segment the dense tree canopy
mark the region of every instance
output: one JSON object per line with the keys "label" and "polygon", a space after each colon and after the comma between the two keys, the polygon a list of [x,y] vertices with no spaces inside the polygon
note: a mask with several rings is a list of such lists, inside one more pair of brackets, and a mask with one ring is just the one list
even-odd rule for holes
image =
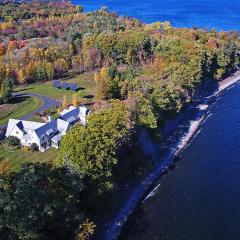
{"label": "dense tree canopy", "polygon": [[60,168],[54,168],[49,165],[39,164],[30,164],[23,167],[20,171],[0,176],[0,235],[5,237],[4,239],[50,239],[73,239],[74,233],[78,226],[84,222],[86,217],[86,209],[83,204],[85,184],[83,180],[78,175],[70,174],[66,169]]}
{"label": "dense tree canopy", "polygon": [[82,176],[88,176],[99,185],[98,189],[100,191],[112,186],[109,177],[111,176],[113,167],[117,164],[117,159],[116,154],[121,144],[125,142],[130,135],[131,125],[130,119],[125,105],[119,101],[113,101],[105,108],[98,113],[94,113],[89,116],[87,127],[85,128],[81,126],[76,126],[72,128],[62,141],[61,146],[57,160],[57,163],[62,166],[68,167],[72,172],[77,172]]}
{"label": "dense tree canopy", "polygon": [[[82,8],[74,5],[67,1],[34,2],[1,4],[0,17],[4,20],[0,24],[0,75],[1,95],[8,94],[9,90],[4,90],[6,83],[21,84],[50,80],[56,77],[62,77],[69,71],[79,72],[93,70],[99,71],[100,67],[107,68],[105,75],[99,74],[98,83],[98,94],[101,99],[121,98],[120,93],[124,93],[125,99],[135,86],[133,82],[126,78],[123,67],[119,73],[112,75],[108,74],[112,66],[120,67],[125,66],[143,70],[140,75],[149,82],[150,90],[144,94],[152,103],[152,92],[155,92],[154,96],[156,100],[156,93],[164,90],[163,96],[167,95],[169,99],[159,99],[159,102],[168,102],[163,110],[180,111],[185,102],[189,101],[197,86],[205,79],[210,78],[219,79],[226,75],[229,71],[234,70],[239,63],[239,38],[236,32],[220,32],[197,29],[178,29],[172,28],[169,22],[158,22],[150,24],[144,24],[135,19],[120,17],[104,8],[92,13],[82,13]],[[142,80],[137,82],[142,84]]]}

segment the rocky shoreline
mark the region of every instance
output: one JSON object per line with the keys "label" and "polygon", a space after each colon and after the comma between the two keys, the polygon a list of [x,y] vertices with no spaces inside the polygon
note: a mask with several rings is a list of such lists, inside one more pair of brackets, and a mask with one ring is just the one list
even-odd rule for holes
{"label": "rocky shoreline", "polygon": [[[240,80],[240,71],[238,70],[228,77],[220,81],[216,86],[210,87],[211,94],[207,91],[198,95],[195,100],[195,103],[188,108],[185,113],[181,113],[178,117],[181,121],[175,120],[175,125],[179,126],[175,129],[173,134],[169,134],[170,130],[166,131],[168,136],[163,146],[158,148],[155,143],[151,142],[142,141],[142,144],[146,145],[154,150],[151,151],[151,156],[156,164],[154,170],[139,184],[132,191],[123,204],[119,212],[112,220],[106,224],[104,239],[108,240],[117,239],[119,236],[122,228],[129,216],[133,213],[139,202],[151,196],[152,192],[156,186],[153,185],[156,181],[174,162],[179,153],[186,147],[199,128],[199,127],[205,118],[208,108],[214,100],[215,97],[223,91],[233,85]],[[146,133],[143,133],[142,139],[146,137]],[[174,123],[169,123],[170,125],[174,125]],[[148,191],[151,187],[152,191]]]}

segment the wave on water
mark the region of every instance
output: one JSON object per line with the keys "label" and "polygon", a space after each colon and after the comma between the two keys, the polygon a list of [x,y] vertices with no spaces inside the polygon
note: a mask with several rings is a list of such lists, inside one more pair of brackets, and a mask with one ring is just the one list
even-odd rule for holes
{"label": "wave on water", "polygon": [[161,184],[158,184],[145,198],[142,202],[144,203],[145,201],[154,196],[158,193],[159,187],[160,189]]}
{"label": "wave on water", "polygon": [[209,115],[208,113],[204,119],[203,123],[205,123],[209,118],[213,116],[213,113],[209,113]]}

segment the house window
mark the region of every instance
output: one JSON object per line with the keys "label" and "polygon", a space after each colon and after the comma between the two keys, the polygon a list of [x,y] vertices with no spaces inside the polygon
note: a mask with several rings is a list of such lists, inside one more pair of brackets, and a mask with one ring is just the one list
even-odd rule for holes
{"label": "house window", "polygon": [[16,132],[17,136],[19,133],[17,130]]}

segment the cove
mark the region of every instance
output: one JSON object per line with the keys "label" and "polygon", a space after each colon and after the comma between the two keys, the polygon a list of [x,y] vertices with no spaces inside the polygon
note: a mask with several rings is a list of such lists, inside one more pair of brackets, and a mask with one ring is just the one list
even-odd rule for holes
{"label": "cove", "polygon": [[237,83],[220,94],[212,105],[208,108],[205,119],[198,131],[187,147],[180,155],[180,159],[177,163],[174,171],[169,171],[157,181],[155,189],[149,194],[147,198],[141,202],[136,210],[127,222],[122,232],[121,239],[140,240],[156,239],[157,240],[188,240],[192,239],[197,240],[207,239],[212,240],[238,240],[240,235],[240,124],[240,84]]}

